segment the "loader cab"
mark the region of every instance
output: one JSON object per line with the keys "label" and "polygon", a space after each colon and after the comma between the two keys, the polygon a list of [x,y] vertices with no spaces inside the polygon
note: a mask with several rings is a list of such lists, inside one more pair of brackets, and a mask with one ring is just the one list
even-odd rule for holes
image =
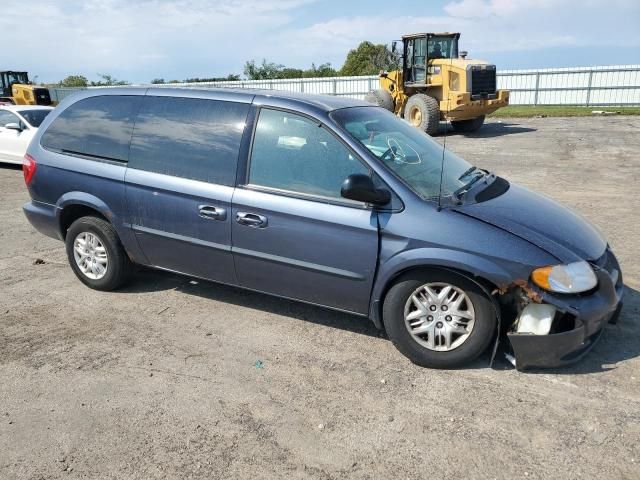
{"label": "loader cab", "polygon": [[402,37],[403,47],[403,63],[402,68],[403,72],[404,84],[410,86],[424,85],[428,83],[427,78],[429,62],[439,59],[450,59],[458,57],[458,42],[460,35],[459,33],[424,33],[408,35]]}
{"label": "loader cab", "polygon": [[5,103],[23,105],[36,105],[49,106],[53,105],[50,93],[48,89],[31,85],[27,72],[3,71],[0,74],[0,103]]}
{"label": "loader cab", "polygon": [[0,97],[12,97],[12,85],[17,84],[29,84],[28,72],[2,71],[4,72],[0,72]]}

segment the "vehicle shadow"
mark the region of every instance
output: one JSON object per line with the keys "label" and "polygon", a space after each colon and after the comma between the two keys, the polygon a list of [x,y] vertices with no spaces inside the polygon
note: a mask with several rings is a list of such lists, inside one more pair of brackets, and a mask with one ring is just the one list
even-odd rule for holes
{"label": "vehicle shadow", "polygon": [[[387,338],[386,334],[375,327],[371,321],[363,317],[247,290],[240,288],[146,268],[140,268],[130,284],[118,291],[122,293],[141,293],[174,290],[186,294],[237,306],[246,307],[327,327],[339,329],[371,337]],[[617,324],[607,325],[600,341],[584,359],[573,366],[556,369],[527,370],[526,373],[535,374],[541,373],[546,374],[570,375],[603,372],[615,369],[615,363],[640,356],[640,323],[635,321],[640,311],[640,291],[627,287],[625,292],[624,305]],[[514,367],[505,359],[504,352],[508,341],[505,337],[501,342],[492,367],[497,370],[510,370]],[[493,343],[478,359],[460,369],[469,370],[489,368],[493,349]]]}
{"label": "vehicle shadow", "polygon": [[1,163],[0,161],[0,169],[9,170],[14,170],[19,171],[17,170],[22,170],[22,165],[7,163]]}
{"label": "vehicle shadow", "polygon": [[490,138],[503,136],[512,134],[525,133],[537,131],[537,129],[529,127],[524,127],[517,123],[506,122],[502,121],[489,121],[482,126],[478,131],[471,133],[464,133],[456,132],[450,124],[446,123],[441,123],[438,135],[440,137],[446,133],[447,136],[464,136],[472,138]]}
{"label": "vehicle shadow", "polygon": [[[117,291],[123,293],[140,293],[173,290],[211,300],[254,309],[316,324],[321,326],[338,329],[371,337],[387,339],[386,333],[377,329],[370,319],[359,316],[273,296],[226,285],[141,267],[133,278],[131,283]],[[475,360],[461,369],[466,370],[485,369],[490,367],[493,342],[490,348]]]}
{"label": "vehicle shadow", "polygon": [[301,320],[332,328],[336,328],[372,337],[386,337],[385,333],[378,330],[369,319],[355,315],[350,314],[247,290],[241,288],[150,269],[140,268],[128,286],[118,290],[123,293],[140,293],[171,290],[175,290],[182,293],[233,305],[245,307],[249,306],[253,309]]}
{"label": "vehicle shadow", "polygon": [[616,363],[632,359],[640,356],[640,324],[637,320],[640,312],[640,291],[629,287],[625,287],[622,310],[616,324],[607,324],[602,336],[596,346],[579,362],[574,365],[567,367],[552,369],[528,370],[527,373],[537,374],[541,373],[546,374],[571,375],[604,372],[617,369]]}

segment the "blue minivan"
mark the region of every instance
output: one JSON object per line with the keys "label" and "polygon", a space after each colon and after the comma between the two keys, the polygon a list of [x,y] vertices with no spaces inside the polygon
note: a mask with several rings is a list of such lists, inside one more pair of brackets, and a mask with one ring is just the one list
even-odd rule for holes
{"label": "blue minivan", "polygon": [[120,287],[138,264],[332,308],[370,318],[412,362],[426,367],[449,368],[467,364],[502,337],[518,369],[566,365],[584,356],[595,343],[607,324],[619,315],[623,290],[622,275],[615,256],[598,230],[570,210],[488,171],[476,168],[384,109],[353,99],[258,91],[220,89],[116,88],[84,91],[64,100],[45,120],[28,149],[23,168],[31,200],[24,208],[27,218],[38,231],[64,241],[70,265],[81,282],[93,289],[110,290]]}

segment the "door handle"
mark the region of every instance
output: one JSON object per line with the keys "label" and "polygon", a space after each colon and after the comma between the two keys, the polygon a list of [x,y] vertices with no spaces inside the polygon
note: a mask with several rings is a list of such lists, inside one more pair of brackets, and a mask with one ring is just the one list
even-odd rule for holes
{"label": "door handle", "polygon": [[267,217],[260,215],[251,213],[241,212],[236,213],[236,220],[238,224],[259,228],[263,228],[267,226]]}
{"label": "door handle", "polygon": [[227,216],[226,213],[226,209],[220,207],[216,207],[207,205],[200,205],[198,208],[199,212],[199,216],[200,216],[206,219],[219,220],[226,220]]}

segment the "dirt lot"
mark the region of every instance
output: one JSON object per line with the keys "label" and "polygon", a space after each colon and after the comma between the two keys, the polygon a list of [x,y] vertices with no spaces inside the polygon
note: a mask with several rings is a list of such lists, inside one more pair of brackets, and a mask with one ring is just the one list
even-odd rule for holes
{"label": "dirt lot", "polygon": [[503,361],[490,370],[485,357],[471,368],[457,371],[432,371],[413,366],[363,319],[235,289],[156,272],[141,272],[127,290],[99,294],[80,285],[67,265],[62,244],[36,233],[20,211],[27,198],[20,170],[0,166],[0,479],[108,478],[417,478],[623,478],[640,479],[640,260],[637,253],[640,234],[640,117],[493,120],[474,138],[455,135],[446,139],[449,147],[481,166],[549,195],[577,209],[605,232],[619,257],[628,287],[625,307],[618,325],[609,326],[600,344],[584,362],[567,370],[520,374]]}

